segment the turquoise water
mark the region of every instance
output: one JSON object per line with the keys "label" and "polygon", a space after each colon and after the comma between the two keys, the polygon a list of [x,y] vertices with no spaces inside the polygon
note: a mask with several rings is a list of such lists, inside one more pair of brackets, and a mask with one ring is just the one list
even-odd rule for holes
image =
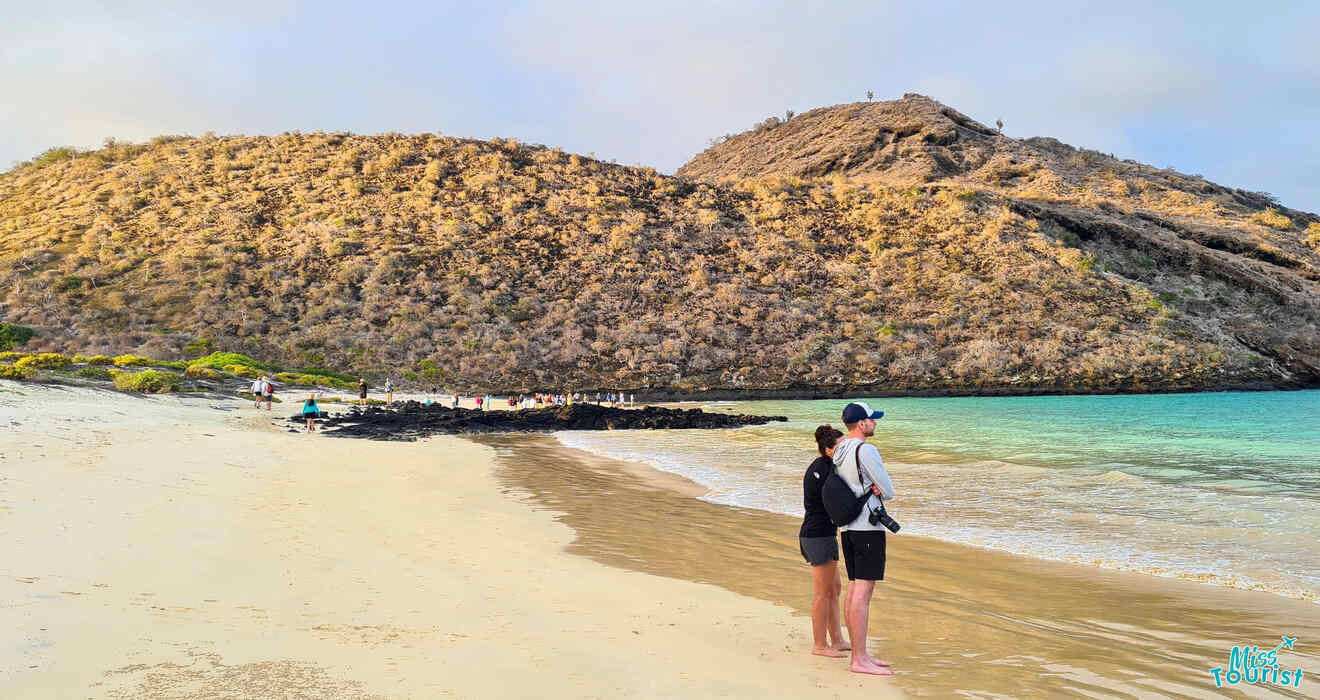
{"label": "turquoise water", "polygon": [[[1033,556],[1315,599],[1320,596],[1320,549],[1315,544],[1320,527],[1320,391],[1292,392],[1063,397],[872,399],[870,405],[886,412],[872,441],[884,456],[899,494],[891,510],[908,533]],[[843,400],[707,403],[711,410],[788,416],[791,422],[729,431],[661,431],[558,434],[563,444],[617,458],[640,461],[706,485],[712,502],[801,515],[801,474],[815,454],[811,434],[819,423],[837,423]]]}

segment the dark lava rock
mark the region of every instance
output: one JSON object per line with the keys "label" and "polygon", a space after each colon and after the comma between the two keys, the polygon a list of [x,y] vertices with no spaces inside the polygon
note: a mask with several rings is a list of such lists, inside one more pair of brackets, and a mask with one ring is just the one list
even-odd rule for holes
{"label": "dark lava rock", "polygon": [[[651,406],[638,409],[620,409],[591,404],[583,404],[511,411],[483,411],[407,401],[385,408],[377,406],[355,407],[346,413],[332,415],[320,421],[327,435],[387,440],[414,440],[436,434],[476,434],[570,430],[671,429],[704,429],[727,428],[788,420],[782,416],[775,417],[710,413],[695,409],[675,409]],[[291,422],[301,423],[304,419],[300,414],[288,417]]]}

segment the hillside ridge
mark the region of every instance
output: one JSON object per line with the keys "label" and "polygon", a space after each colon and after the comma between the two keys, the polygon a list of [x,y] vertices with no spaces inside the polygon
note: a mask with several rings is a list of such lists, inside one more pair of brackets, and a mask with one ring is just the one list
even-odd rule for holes
{"label": "hillside ridge", "polygon": [[32,327],[38,334],[20,349],[172,355],[206,338],[211,346],[301,367],[333,367],[454,389],[516,391],[616,388],[656,394],[1005,393],[1145,391],[1315,386],[1320,379],[1317,342],[1320,218],[1280,207],[1266,197],[1040,140],[1012,140],[930,99],[909,96],[899,105],[828,107],[728,139],[694,158],[673,177],[510,140],[477,141],[436,135],[289,133],[271,137],[172,137],[89,152],[56,149],[0,177],[0,321]]}

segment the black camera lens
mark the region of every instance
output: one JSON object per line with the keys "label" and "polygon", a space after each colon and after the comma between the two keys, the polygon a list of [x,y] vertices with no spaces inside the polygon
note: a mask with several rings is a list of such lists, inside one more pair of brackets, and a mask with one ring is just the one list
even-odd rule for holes
{"label": "black camera lens", "polygon": [[875,525],[880,524],[893,533],[899,532],[901,525],[895,520],[883,509],[878,510],[871,510],[869,514],[868,519],[871,525]]}

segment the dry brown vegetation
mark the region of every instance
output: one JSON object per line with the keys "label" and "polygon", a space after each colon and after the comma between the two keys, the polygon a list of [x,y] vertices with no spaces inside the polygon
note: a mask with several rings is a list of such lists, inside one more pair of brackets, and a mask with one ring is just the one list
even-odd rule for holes
{"label": "dry brown vegetation", "polygon": [[[819,172],[774,165],[806,161],[786,153],[753,169],[754,156],[801,141],[823,152],[826,142],[787,132],[824,117],[819,110],[730,139],[697,158],[677,178],[511,141],[473,141],[433,135],[284,134],[276,137],[164,138],[142,145],[111,144],[96,153],[53,151],[0,177],[0,320],[39,331],[22,349],[182,355],[198,341],[285,365],[338,367],[373,376],[413,370],[431,385],[496,390],[627,388],[646,392],[718,390],[851,391],[1104,391],[1315,383],[1317,251],[1304,240],[1315,217],[1193,178],[1134,165],[1140,179],[1113,160],[1057,144],[1013,141],[991,132],[977,137],[1058,154],[1048,162],[994,155],[968,174],[925,177],[946,155],[917,156],[899,148],[888,163],[904,163],[902,176],[834,165]],[[948,149],[973,129],[950,117],[952,140],[916,110],[904,137]],[[1214,190],[1198,194],[1181,186],[1183,179]],[[850,119],[868,104],[835,108]]]}

